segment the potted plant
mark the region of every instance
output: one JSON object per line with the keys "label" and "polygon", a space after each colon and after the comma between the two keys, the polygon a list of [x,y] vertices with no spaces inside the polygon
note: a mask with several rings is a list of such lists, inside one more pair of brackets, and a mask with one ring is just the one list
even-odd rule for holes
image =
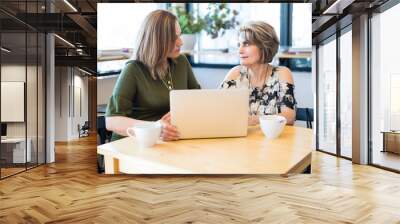
{"label": "potted plant", "polygon": [[208,6],[208,13],[206,14],[204,19],[206,24],[205,29],[208,35],[209,35],[214,39],[225,34],[225,31],[231,29],[235,28],[236,26],[240,24],[237,20],[238,11],[228,8],[226,3],[210,3]]}
{"label": "potted plant", "polygon": [[198,33],[204,28],[205,24],[204,20],[198,16],[195,17],[187,12],[186,10],[179,6],[172,8],[173,13],[177,16],[178,20],[178,22],[181,28],[182,35],[181,37],[183,42],[183,46],[181,47],[182,51],[192,51],[194,48],[196,41],[196,33]]}

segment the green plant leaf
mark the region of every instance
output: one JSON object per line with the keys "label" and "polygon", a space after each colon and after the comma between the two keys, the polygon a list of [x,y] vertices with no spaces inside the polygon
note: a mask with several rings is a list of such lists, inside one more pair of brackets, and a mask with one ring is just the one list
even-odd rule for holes
{"label": "green plant leaf", "polygon": [[210,38],[217,38],[220,34],[221,36],[225,34],[225,30],[231,29],[236,27],[240,23],[236,23],[236,16],[238,16],[239,12],[235,10],[231,10],[226,3],[209,3],[208,7],[207,7],[209,11],[208,12],[204,17],[205,27],[206,33],[212,37]]}

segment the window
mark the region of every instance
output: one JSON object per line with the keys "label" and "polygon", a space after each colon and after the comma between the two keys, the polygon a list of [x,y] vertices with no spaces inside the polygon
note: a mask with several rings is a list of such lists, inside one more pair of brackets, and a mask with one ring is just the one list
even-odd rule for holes
{"label": "window", "polygon": [[[312,36],[311,38],[312,30],[312,15],[311,11],[312,3],[296,3],[292,4],[291,11],[289,9],[289,16],[291,16],[291,38],[287,43],[290,47],[291,51],[298,52],[307,52],[311,51],[312,45]],[[302,71],[311,71],[311,58],[310,57],[306,58],[300,58],[288,59],[281,61],[282,64],[289,67],[291,70]]]}
{"label": "window", "polygon": [[318,106],[319,104],[318,113],[319,117],[318,128],[318,148],[324,151],[336,154],[336,88],[336,39],[335,39],[325,44],[320,46],[318,50],[318,62],[319,67],[318,72]]}
{"label": "window", "polygon": [[340,116],[341,128],[340,130],[341,136],[340,140],[341,144],[340,151],[341,149],[341,155],[350,158],[352,157],[352,34],[351,30],[341,35],[340,40]]}
{"label": "window", "polygon": [[135,46],[138,34],[141,24],[146,16],[151,12],[158,9],[166,9],[166,4],[158,3],[117,3],[119,4],[111,3],[100,3],[98,6],[98,12],[97,41],[98,57],[106,55],[107,56],[112,56],[123,57],[116,60],[102,61],[98,61],[97,66],[98,74],[119,73],[124,64],[133,52],[132,50]]}
{"label": "window", "polygon": [[167,4],[155,3],[121,3],[117,4],[113,3],[100,3],[98,6],[98,12],[97,39],[98,37],[97,46],[98,50],[107,50],[129,48],[133,48],[135,44],[138,32],[141,24],[146,16],[152,11],[159,9],[165,9]]}
{"label": "window", "polygon": [[[227,3],[228,8],[239,12],[236,19],[240,24],[233,29],[227,30],[223,36],[220,35],[214,39],[203,30],[198,34],[194,54],[188,58],[194,66],[199,66],[202,64],[207,67],[221,67],[226,68],[239,64],[238,49],[237,45],[238,41],[238,28],[247,22],[260,20],[265,21],[272,25],[275,29],[276,33],[280,37],[283,30],[288,30],[292,14],[292,10],[287,10],[288,13],[282,13],[282,9],[288,9],[291,4],[269,3]],[[145,17],[152,11],[158,9],[167,9],[167,3],[122,3],[118,4],[106,3],[100,3],[98,6],[98,48],[100,56],[113,50],[120,49],[133,48],[135,44],[139,28]],[[280,49],[285,51],[287,47],[293,41],[295,47],[304,49],[307,48],[309,52],[311,51],[311,4],[307,3],[293,4],[293,25],[292,33],[293,40],[280,41],[285,48]],[[273,63],[287,66],[294,70],[311,71],[311,54],[309,58],[291,59],[284,58],[280,60],[276,57]],[[187,8],[191,13],[203,17],[209,12],[208,6],[212,3],[179,3],[183,7]],[[111,65],[101,65],[105,62],[99,62],[98,65],[100,73],[112,72],[104,69]],[[116,64],[111,67],[119,66]],[[306,33],[304,30],[310,30]]]}
{"label": "window", "polygon": [[[246,22],[260,20],[268,22],[273,27],[279,37],[280,31],[280,23],[281,19],[280,14],[280,10],[281,4],[277,3],[271,3],[267,4],[263,3],[254,3],[250,4],[246,3],[228,3],[227,5],[231,10],[235,10],[239,12],[237,19],[240,23],[240,25],[234,29],[228,30],[226,32],[223,36],[219,36],[213,40],[204,30],[199,35],[199,39],[197,43],[197,49],[203,52],[194,56],[194,63],[219,64],[229,64],[236,65],[239,63],[239,59],[237,55],[238,31],[240,26],[245,24]],[[192,5],[193,7],[193,11],[202,17],[206,15],[209,10],[208,7],[209,3],[196,3]],[[222,51],[226,53],[222,55]]]}
{"label": "window", "polygon": [[[400,94],[400,70],[398,64],[398,52],[400,52],[400,46],[398,42],[400,34],[395,28],[400,20],[400,3],[379,14],[375,14],[371,19],[372,41],[371,57],[372,61],[371,84],[371,119],[372,123],[371,127],[372,139],[372,163],[378,165],[393,169],[400,171],[400,161],[399,150],[400,134],[391,133],[391,131],[400,131],[400,105],[398,97]],[[383,132],[386,132],[384,136]]]}
{"label": "window", "polygon": [[311,49],[312,42],[312,38],[311,36],[312,32],[311,3],[295,3],[297,4],[293,4],[292,17],[292,38],[291,42],[292,48],[293,48]]}
{"label": "window", "polygon": [[[1,83],[0,88],[1,96],[0,105],[2,133],[2,144],[0,144],[0,179],[30,169],[39,165],[45,163],[46,153],[45,142],[46,138],[45,131],[46,110],[45,103],[45,80],[46,38],[45,34],[35,29],[23,25],[19,26],[14,26],[11,24],[19,24],[15,19],[0,11],[0,17],[9,23],[3,23],[0,32],[0,43],[1,47],[0,54],[0,76]],[[18,6],[22,10],[20,15],[23,16],[27,13],[38,13],[43,1],[29,2],[19,2]],[[8,96],[16,101],[4,100]],[[5,136],[7,142],[3,142]]]}
{"label": "window", "polygon": [[[248,4],[246,3],[230,3],[226,5],[232,10],[235,10],[239,12],[237,19],[240,23],[240,26],[245,24],[246,22],[251,21],[261,20],[267,22],[274,27],[279,36],[280,30],[280,4],[276,3],[271,4],[259,3]],[[237,34],[239,27],[234,30],[228,30],[224,35],[217,38],[213,39],[203,30],[200,34],[199,49],[203,50],[208,49],[216,49],[231,48],[235,50],[237,49]],[[199,3],[197,4],[193,4],[194,11],[196,11],[196,8],[200,16],[203,17],[207,14],[208,10],[208,3]]]}

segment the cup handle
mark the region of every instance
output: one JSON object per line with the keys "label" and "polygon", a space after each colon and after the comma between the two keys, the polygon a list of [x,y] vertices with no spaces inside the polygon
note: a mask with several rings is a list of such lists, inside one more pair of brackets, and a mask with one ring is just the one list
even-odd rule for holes
{"label": "cup handle", "polygon": [[161,128],[163,128],[163,122],[162,124],[161,120],[159,120],[154,123]]}
{"label": "cup handle", "polygon": [[134,131],[132,127],[130,127],[126,129],[126,131],[127,135],[132,137],[135,136]]}

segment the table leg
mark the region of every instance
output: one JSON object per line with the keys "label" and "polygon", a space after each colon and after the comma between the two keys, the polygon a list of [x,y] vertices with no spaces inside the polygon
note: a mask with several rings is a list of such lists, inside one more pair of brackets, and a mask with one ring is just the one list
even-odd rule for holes
{"label": "table leg", "polygon": [[105,168],[105,174],[119,174],[119,160],[111,156],[104,156]]}
{"label": "table leg", "polygon": [[311,164],[307,166],[303,172],[303,174],[311,174]]}
{"label": "table leg", "polygon": [[386,147],[386,137],[384,132],[383,135],[383,148],[381,152],[385,152],[386,150],[385,151]]}

